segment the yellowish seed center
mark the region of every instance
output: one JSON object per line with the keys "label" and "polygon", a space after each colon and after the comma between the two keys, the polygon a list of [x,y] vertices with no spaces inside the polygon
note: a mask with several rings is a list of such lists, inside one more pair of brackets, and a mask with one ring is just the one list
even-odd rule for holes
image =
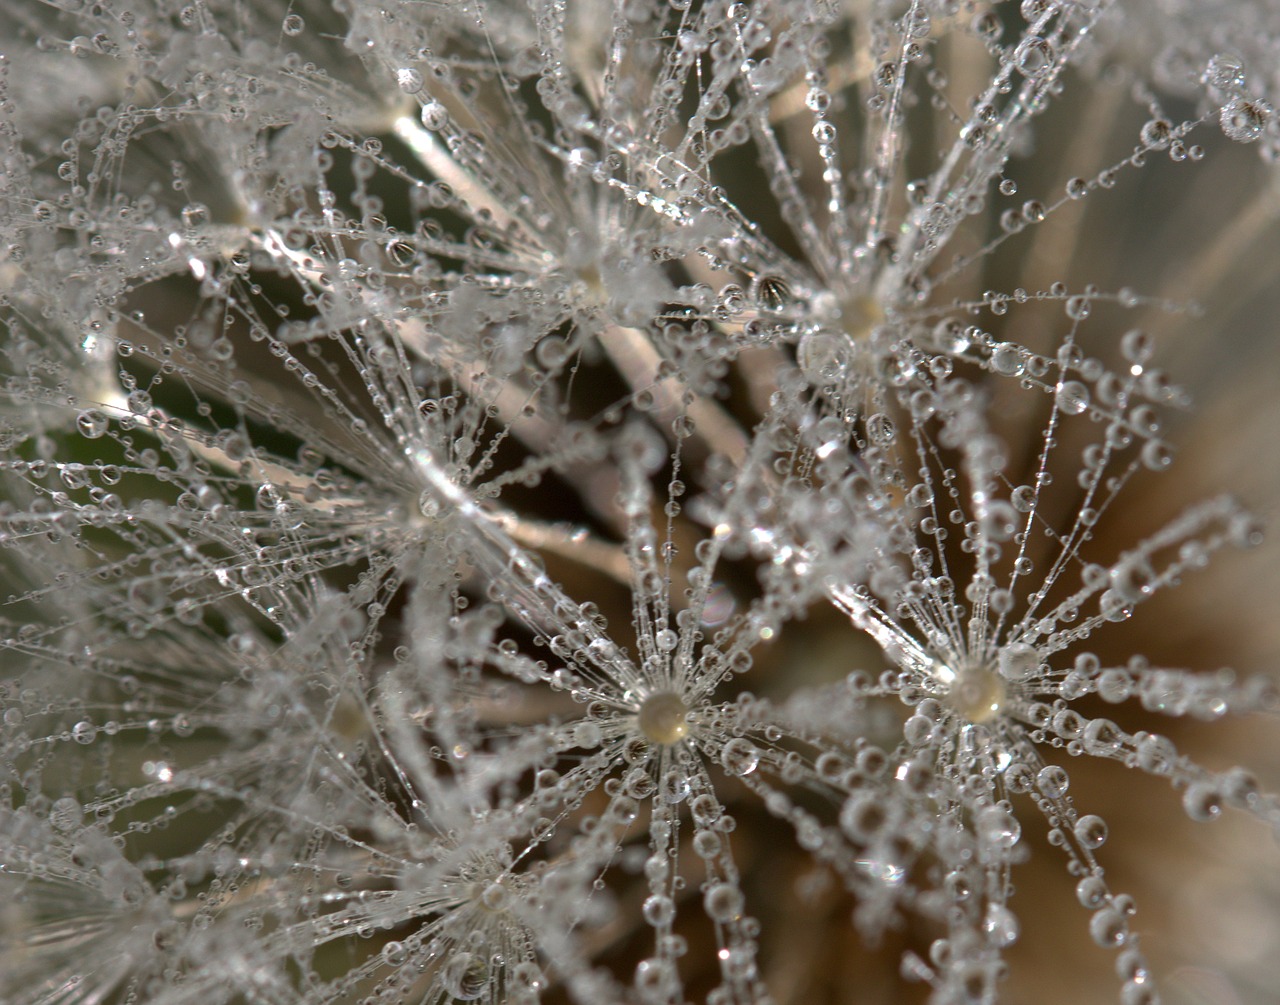
{"label": "yellowish seed center", "polygon": [[847,334],[856,341],[864,341],[873,329],[885,320],[884,312],[871,296],[860,296],[842,302],[841,307],[842,326]]}
{"label": "yellowish seed center", "polygon": [[638,724],[641,731],[650,741],[663,745],[672,745],[683,739],[688,733],[687,713],[688,709],[679,696],[670,692],[661,692],[648,696],[641,705],[638,716]]}
{"label": "yellowish seed center", "polygon": [[982,667],[966,669],[959,673],[951,686],[947,696],[948,703],[962,716],[973,723],[986,722],[1000,713],[1007,696],[1004,680],[994,670]]}

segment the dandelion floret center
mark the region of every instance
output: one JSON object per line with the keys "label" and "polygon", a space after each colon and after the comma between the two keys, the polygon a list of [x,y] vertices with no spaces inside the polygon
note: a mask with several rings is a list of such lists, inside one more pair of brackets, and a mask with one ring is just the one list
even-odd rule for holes
{"label": "dandelion floret center", "polygon": [[947,701],[956,712],[972,723],[984,723],[1001,713],[1007,697],[1005,682],[993,667],[986,666],[964,667],[958,672],[953,672],[947,693]]}
{"label": "dandelion floret center", "polygon": [[645,737],[656,744],[665,745],[672,745],[681,741],[687,734],[689,729],[687,720],[688,708],[677,694],[670,692],[659,692],[651,695],[644,700],[640,707],[638,715],[638,727]]}

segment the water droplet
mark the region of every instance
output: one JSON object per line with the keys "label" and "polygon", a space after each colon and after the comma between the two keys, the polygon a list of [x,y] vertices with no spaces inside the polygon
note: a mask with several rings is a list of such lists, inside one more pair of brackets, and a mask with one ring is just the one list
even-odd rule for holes
{"label": "water droplet", "polygon": [[1076,892],[1077,899],[1082,906],[1091,910],[1096,909],[1106,903],[1108,894],[1106,884],[1102,878],[1096,875],[1090,875],[1083,878],[1077,883]]}
{"label": "water droplet", "polygon": [[1173,454],[1168,444],[1158,440],[1150,440],[1144,444],[1141,453],[1141,459],[1144,466],[1150,470],[1159,471],[1168,468],[1172,462]]}
{"label": "water droplet", "polygon": [[1240,142],[1248,143],[1256,141],[1261,135],[1271,116],[1272,110],[1269,104],[1259,99],[1247,99],[1236,95],[1221,108],[1219,119],[1222,130],[1228,138]]}
{"label": "water droplet", "polygon": [[81,435],[89,439],[97,439],[104,435],[108,428],[108,420],[102,412],[96,409],[88,409],[79,413],[77,420],[77,428]]}
{"label": "water droplet", "polygon": [[720,758],[722,766],[730,774],[736,776],[745,776],[755,770],[759,762],[759,749],[750,741],[741,737],[736,737],[729,740],[722,749]]}
{"label": "water droplet", "polygon": [[1037,672],[1041,663],[1038,651],[1033,646],[1023,643],[1011,643],[1000,650],[997,660],[998,669],[1001,676],[1008,680],[1018,682],[1027,680]]}
{"label": "water droplet", "polygon": [[424,83],[422,75],[417,69],[410,67],[396,69],[395,74],[397,86],[406,93],[415,94],[421,91]]}
{"label": "water droplet", "polygon": [[997,373],[1016,377],[1024,372],[1024,361],[1022,355],[1017,346],[1010,343],[1000,343],[991,354],[991,367]]}
{"label": "water droplet", "polygon": [[450,119],[445,106],[433,100],[424,103],[420,115],[422,124],[427,130],[436,131],[444,128]]}
{"label": "water droplet", "polygon": [[1002,948],[1007,947],[1016,942],[1020,931],[1018,920],[1012,911],[1003,904],[989,903],[983,923],[983,927],[994,945]]}
{"label": "water droplet", "polygon": [[1056,765],[1050,765],[1041,769],[1036,776],[1036,786],[1044,795],[1052,799],[1061,798],[1067,791],[1069,787],[1069,777],[1064,769]]}
{"label": "water droplet", "polygon": [[1242,60],[1234,54],[1221,53],[1213,56],[1209,61],[1202,79],[1210,87],[1226,92],[1234,91],[1244,86],[1245,80],[1245,68]]}
{"label": "water droplet", "polygon": [[1049,72],[1056,57],[1055,48],[1046,39],[1033,35],[1025,38],[1015,51],[1014,58],[1018,71],[1030,79],[1039,79]]}
{"label": "water droplet", "polygon": [[1201,780],[1189,785],[1183,795],[1183,806],[1188,815],[1194,820],[1202,822],[1214,820],[1222,814],[1222,797],[1215,785]]}
{"label": "water droplet", "polygon": [[1087,297],[1081,296],[1072,296],[1065,301],[1065,312],[1070,319],[1077,320],[1083,320],[1089,316],[1091,309],[1090,301]]}
{"label": "water droplet", "polygon": [[1021,828],[1019,822],[1011,813],[999,806],[989,806],[978,812],[975,822],[976,831],[980,839],[992,847],[1003,849],[1012,848],[1020,840]]}
{"label": "water droplet", "polygon": [[1112,948],[1123,944],[1127,936],[1127,925],[1123,916],[1112,908],[1108,907],[1095,912],[1090,921],[1090,933],[1095,943],[1104,948]]}
{"label": "water droplet", "polygon": [[793,299],[790,287],[782,277],[774,275],[762,275],[754,281],[751,292],[754,300],[759,310],[766,313],[781,313],[792,305]]}
{"label": "water droplet", "polygon": [[54,802],[50,810],[49,819],[52,826],[60,832],[68,832],[79,826],[83,819],[83,807],[73,798],[68,796],[60,798]]}
{"label": "water droplet", "polygon": [[1169,145],[1172,135],[1172,125],[1167,119],[1154,119],[1145,123],[1141,129],[1140,134],[1141,143],[1152,149],[1164,149]]}
{"label": "water droplet", "polygon": [[1107,825],[1103,819],[1096,815],[1086,815],[1078,819],[1074,826],[1074,834],[1081,845],[1090,850],[1097,849],[1105,843],[1108,835]]}
{"label": "water droplet", "polygon": [[467,1001],[476,1000],[483,995],[489,984],[488,969],[483,960],[469,952],[462,951],[454,954],[445,964],[441,970],[441,979],[447,993],[460,1000]]}
{"label": "water droplet", "polygon": [[711,885],[704,893],[704,907],[708,916],[714,921],[724,923],[736,920],[741,916],[744,905],[744,897],[739,887],[722,882]]}

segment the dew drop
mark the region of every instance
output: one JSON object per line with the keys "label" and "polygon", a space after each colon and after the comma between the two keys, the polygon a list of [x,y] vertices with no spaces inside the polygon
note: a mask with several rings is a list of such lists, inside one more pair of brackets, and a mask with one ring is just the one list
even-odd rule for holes
{"label": "dew drop", "polygon": [[1058,765],[1050,765],[1041,769],[1036,776],[1036,786],[1044,795],[1052,799],[1060,798],[1067,792],[1069,785],[1069,779],[1065,770]]}
{"label": "dew drop", "polygon": [[1090,875],[1081,879],[1076,885],[1076,895],[1079,902],[1083,907],[1092,910],[1101,907],[1107,900],[1107,886],[1101,877],[1094,875]]}
{"label": "dew drop", "polygon": [[708,916],[714,921],[721,923],[731,922],[741,917],[745,899],[740,889],[732,884],[722,882],[711,885],[704,893],[704,907]]}
{"label": "dew drop", "polygon": [[1243,87],[1245,80],[1245,68],[1241,59],[1233,54],[1222,53],[1214,55],[1209,61],[1202,79],[1209,86],[1225,92],[1230,92]]}
{"label": "dew drop", "polygon": [[410,67],[396,69],[395,74],[397,86],[406,93],[415,94],[421,91],[424,83],[422,75],[417,69]]}
{"label": "dew drop", "polygon": [[1065,304],[1065,312],[1070,319],[1077,320],[1083,320],[1089,316],[1091,309],[1090,301],[1087,297],[1081,296],[1073,296],[1068,298]]}
{"label": "dew drop", "polygon": [[1014,57],[1017,70],[1027,77],[1034,80],[1045,76],[1050,70],[1056,55],[1053,45],[1043,38],[1032,35],[1024,39],[1015,52]]}
{"label": "dew drop", "polygon": [[983,922],[983,927],[993,944],[1001,948],[1007,947],[1016,942],[1020,932],[1018,920],[1012,911],[1005,905],[991,902],[987,907],[986,915]]}
{"label": "dew drop", "polygon": [[1113,948],[1123,944],[1127,936],[1127,927],[1124,917],[1117,911],[1109,907],[1096,911],[1090,921],[1090,933],[1095,943],[1104,948]]}
{"label": "dew drop", "polygon": [[1093,851],[1105,844],[1108,834],[1107,825],[1103,819],[1096,815],[1086,815],[1078,819],[1073,828],[1076,838],[1083,847]]}
{"label": "dew drop", "polygon": [[79,413],[77,420],[77,428],[81,435],[89,439],[97,439],[104,435],[108,428],[108,420],[102,412],[96,409],[88,409]]}
{"label": "dew drop", "polygon": [[759,749],[750,741],[741,737],[736,737],[729,740],[722,749],[720,758],[722,766],[730,775],[739,776],[746,776],[755,770],[759,763]]}
{"label": "dew drop", "polygon": [[1020,840],[1021,830],[1019,822],[1011,813],[999,806],[988,806],[978,813],[975,823],[978,836],[991,847],[1006,849],[1011,848]]}
{"label": "dew drop", "polygon": [[443,129],[449,120],[448,112],[442,104],[433,100],[424,103],[420,114],[422,125],[430,131],[437,131]]}
{"label": "dew drop", "polygon": [[1236,95],[1221,108],[1219,119],[1222,130],[1227,137],[1238,142],[1250,143],[1256,141],[1261,135],[1271,116],[1271,108],[1269,104],[1257,99],[1246,99]]}
{"label": "dew drop", "polygon": [[998,669],[1001,676],[1010,681],[1019,682],[1027,680],[1035,674],[1040,666],[1039,653],[1034,647],[1024,643],[1011,643],[1000,650],[997,661]]}
{"label": "dew drop", "polygon": [[483,960],[471,953],[463,951],[455,953],[445,964],[441,972],[441,978],[447,993],[460,1000],[467,1001],[476,1000],[483,995],[489,984],[487,968]]}
{"label": "dew drop", "polygon": [[674,901],[668,896],[661,894],[654,894],[646,899],[642,907],[642,913],[647,923],[656,928],[666,927],[674,920],[676,913]]}
{"label": "dew drop", "polygon": [[1183,805],[1186,812],[1194,821],[1206,822],[1219,818],[1222,810],[1222,797],[1216,787],[1210,783],[1201,781],[1190,784],[1183,795]]}

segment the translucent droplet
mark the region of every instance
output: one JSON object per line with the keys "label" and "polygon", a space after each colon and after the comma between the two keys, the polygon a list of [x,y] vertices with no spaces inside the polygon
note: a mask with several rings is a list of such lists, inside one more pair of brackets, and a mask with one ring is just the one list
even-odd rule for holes
{"label": "translucent droplet", "polygon": [[737,886],[724,882],[714,884],[704,892],[704,907],[708,916],[715,922],[725,923],[735,920],[741,916],[744,904],[744,896]]}
{"label": "translucent droplet", "polygon": [[54,802],[50,810],[49,817],[50,824],[57,830],[65,833],[75,829],[83,821],[83,808],[76,799],[68,796],[60,798]]}
{"label": "translucent droplet", "polygon": [[782,277],[774,275],[763,275],[756,279],[752,287],[752,295],[759,310],[766,313],[778,313],[786,310],[794,302],[789,285]]}
{"label": "translucent droplet", "polygon": [[1079,381],[1069,380],[1061,383],[1058,387],[1058,405],[1065,414],[1078,415],[1085,411],[1090,402],[1090,393],[1087,386]]}
{"label": "translucent droplet", "polygon": [[1245,82],[1245,68],[1242,60],[1234,54],[1222,53],[1214,55],[1209,61],[1202,79],[1205,83],[1219,91],[1230,92],[1243,87]]}
{"label": "translucent droplet", "polygon": [[1021,828],[1016,818],[1004,808],[997,806],[988,806],[978,813],[975,823],[978,837],[992,847],[1005,849],[1012,848],[1020,840]]}
{"label": "translucent droplet", "polygon": [[1024,370],[1024,362],[1023,357],[1017,346],[1010,343],[1002,343],[993,350],[991,357],[991,365],[993,370],[999,374],[1015,376],[1022,374]]}
{"label": "translucent droplet", "polygon": [[736,737],[729,740],[722,749],[720,758],[722,766],[730,775],[739,776],[745,776],[755,770],[759,762],[759,749],[750,741],[741,737]]}
{"label": "translucent droplet", "polygon": [[1166,119],[1153,119],[1144,124],[1140,132],[1140,138],[1143,144],[1152,149],[1164,149],[1170,144],[1172,133],[1172,124]]}
{"label": "translucent droplet", "polygon": [[1016,682],[1025,681],[1034,675],[1039,670],[1040,660],[1038,650],[1024,643],[1011,643],[1000,650],[997,661],[999,672],[1005,679]]}
{"label": "translucent droplet", "polygon": [[75,742],[86,745],[92,743],[96,737],[97,733],[97,729],[95,725],[88,721],[80,721],[71,729],[71,735]]}
{"label": "translucent droplet", "polygon": [[1012,911],[1004,905],[996,903],[989,903],[983,923],[983,927],[992,943],[1001,948],[1009,946],[1016,942],[1020,931],[1018,920]]}
{"label": "translucent droplet", "polygon": [[1073,828],[1076,838],[1083,847],[1092,850],[1099,848],[1105,843],[1108,835],[1107,825],[1103,819],[1096,815],[1087,815],[1079,818]]}
{"label": "translucent droplet", "polygon": [[446,108],[438,102],[433,100],[424,103],[420,115],[422,124],[427,130],[436,131],[442,129],[447,125],[449,118]]}
{"label": "translucent droplet", "polygon": [[1222,130],[1228,138],[1240,142],[1254,142],[1260,137],[1272,114],[1271,105],[1258,99],[1246,99],[1237,95],[1221,107],[1219,119]]}
{"label": "translucent droplet", "polygon": [[1141,453],[1141,459],[1144,466],[1150,470],[1159,471],[1168,468],[1172,462],[1173,454],[1168,444],[1158,440],[1150,440],[1144,444]]}
{"label": "translucent droplet", "polygon": [[1097,911],[1090,920],[1090,933],[1095,943],[1104,948],[1112,948],[1123,944],[1127,936],[1127,925],[1123,916],[1112,908],[1108,907]]}
{"label": "translucent droplet", "polygon": [[531,960],[524,960],[510,969],[510,983],[517,991],[526,992],[537,992],[546,986],[546,978],[540,967]]}
{"label": "translucent droplet", "polygon": [[1065,303],[1065,312],[1070,319],[1077,320],[1083,320],[1089,316],[1091,308],[1089,298],[1082,296],[1072,296],[1067,299]]}
{"label": "translucent droplet", "polygon": [[674,920],[676,913],[674,901],[670,897],[660,894],[654,894],[646,899],[642,907],[642,913],[647,923],[655,928],[666,927]]}
{"label": "translucent droplet", "polygon": [[296,36],[302,33],[305,29],[305,22],[303,18],[296,14],[289,14],[282,20],[282,31],[287,35],[292,36]]}
{"label": "translucent droplet", "polygon": [[495,912],[505,910],[511,901],[511,893],[507,886],[498,880],[486,885],[481,895],[481,903],[487,910]]}
{"label": "translucent droplet", "polygon": [[1088,909],[1095,909],[1106,903],[1108,894],[1106,884],[1100,876],[1091,875],[1083,878],[1077,883],[1076,892],[1077,898],[1081,905]]}
{"label": "translucent droplet", "polygon": [[1069,787],[1069,779],[1065,770],[1058,765],[1050,765],[1041,769],[1036,776],[1036,786],[1044,795],[1054,799],[1059,798],[1065,794]]}
{"label": "translucent droplet", "polygon": [[424,83],[422,75],[417,69],[410,67],[396,69],[395,74],[397,86],[406,93],[415,94],[421,91]]}
{"label": "translucent droplet", "polygon": [[664,994],[675,983],[676,977],[673,966],[669,961],[659,958],[649,958],[641,961],[636,967],[634,983],[641,995],[649,999],[655,999]]}
{"label": "translucent droplet", "polygon": [[446,962],[441,971],[441,979],[448,994],[459,1000],[467,1001],[476,1000],[484,994],[489,984],[488,968],[482,959],[469,952],[462,951],[456,953]]}
{"label": "translucent droplet", "polygon": [[1183,795],[1183,806],[1188,815],[1194,820],[1203,822],[1214,820],[1222,814],[1222,797],[1215,785],[1202,781],[1190,784]]}
{"label": "translucent droplet", "polygon": [[1043,38],[1033,35],[1024,39],[1015,52],[1015,64],[1019,72],[1030,79],[1038,79],[1049,73],[1056,55],[1053,45]]}
{"label": "translucent droplet", "polygon": [[96,409],[88,409],[79,413],[77,420],[77,428],[81,435],[90,439],[97,439],[104,435],[108,428],[108,420],[102,412]]}

